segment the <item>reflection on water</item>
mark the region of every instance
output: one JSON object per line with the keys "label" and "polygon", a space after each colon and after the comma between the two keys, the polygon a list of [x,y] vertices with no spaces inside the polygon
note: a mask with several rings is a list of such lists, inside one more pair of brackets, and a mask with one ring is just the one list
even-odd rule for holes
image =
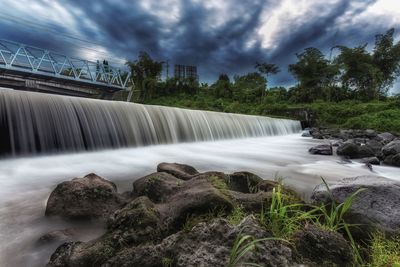
{"label": "reflection on water", "polygon": [[[242,170],[253,172],[266,179],[272,179],[277,176],[285,177],[285,183],[301,191],[304,197],[308,197],[312,190],[320,181],[320,175],[330,181],[346,177],[368,174],[372,173],[361,163],[341,164],[339,158],[332,156],[320,156],[307,154],[308,148],[324,141],[302,138],[297,135],[267,137],[213,142],[191,143],[103,151],[97,152],[0,160],[0,266],[43,266],[58,244],[46,247],[39,247],[34,243],[41,235],[51,230],[60,229],[72,226],[64,221],[51,220],[44,217],[45,206],[47,198],[54,187],[60,182],[78,176],[82,177],[92,171],[116,183],[120,191],[130,190],[133,180],[156,170],[156,165],[161,162],[177,162],[192,165],[200,171],[217,170],[227,172],[232,172]],[[395,180],[398,176],[398,169],[388,167],[376,166],[374,175],[381,175]],[[88,240],[101,233],[101,227],[90,228],[80,224],[82,228],[79,235],[81,240]]]}

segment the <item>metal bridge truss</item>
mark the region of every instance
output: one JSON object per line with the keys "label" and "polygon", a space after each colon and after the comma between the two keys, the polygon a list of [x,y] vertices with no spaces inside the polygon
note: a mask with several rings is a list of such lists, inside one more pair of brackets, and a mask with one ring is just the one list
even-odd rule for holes
{"label": "metal bridge truss", "polygon": [[2,69],[34,74],[52,78],[56,78],[80,82],[109,87],[119,90],[123,90],[127,88],[130,77],[130,73],[123,72],[119,69],[100,62],[95,62],[69,57],[58,53],[35,47],[26,45],[19,43],[0,39],[0,70]]}

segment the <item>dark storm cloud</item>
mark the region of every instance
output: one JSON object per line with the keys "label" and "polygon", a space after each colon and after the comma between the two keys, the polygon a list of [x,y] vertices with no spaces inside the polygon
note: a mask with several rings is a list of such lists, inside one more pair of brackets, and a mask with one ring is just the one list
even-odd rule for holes
{"label": "dark storm cloud", "polygon": [[[42,29],[36,25],[29,27],[29,23],[13,23],[4,12],[0,12],[1,37],[11,39],[67,53],[79,54],[84,49],[102,46],[114,56],[127,59],[135,59],[139,51],[146,51],[157,60],[168,60],[172,63],[194,64],[199,67],[200,76],[202,81],[214,81],[220,72],[230,74],[252,72],[256,61],[266,61],[277,63],[283,71],[271,79],[273,84],[293,85],[293,79],[287,71],[287,65],[295,61],[295,54],[310,46],[319,48],[328,56],[332,46],[340,44],[350,46],[362,44],[366,42],[373,43],[375,34],[384,32],[390,27],[396,26],[400,19],[394,22],[385,16],[377,16],[356,21],[351,21],[377,1],[375,0],[336,0],[323,5],[320,1],[293,1],[292,4],[306,4],[308,9],[298,16],[279,16],[279,25],[267,30],[275,31],[272,42],[277,46],[272,48],[263,46],[263,37],[259,29],[284,1],[272,0],[234,0],[223,2],[215,2],[217,7],[208,5],[203,1],[175,0],[171,2],[148,0],[149,6],[145,7],[142,1],[131,1],[65,0],[57,2],[73,19],[73,24],[64,17],[49,21],[39,16],[37,22],[42,25]],[[81,39],[90,40],[90,44],[68,37],[63,34],[77,36]],[[23,11],[17,10],[10,16],[24,17]],[[47,1],[37,0],[35,4],[46,8]],[[100,53],[98,57],[107,57]],[[222,12],[218,5],[223,5]]]}

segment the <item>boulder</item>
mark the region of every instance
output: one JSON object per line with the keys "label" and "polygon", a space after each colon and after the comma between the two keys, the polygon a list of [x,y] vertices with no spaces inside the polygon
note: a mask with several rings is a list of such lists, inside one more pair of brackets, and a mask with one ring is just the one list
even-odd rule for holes
{"label": "boulder", "polygon": [[108,231],[116,234],[120,234],[123,236],[124,242],[131,244],[138,244],[138,243],[150,240],[154,240],[160,237],[162,233],[162,226],[159,212],[154,203],[149,200],[146,196],[142,196],[133,200],[121,209],[116,211],[110,218],[107,224]]}
{"label": "boulder", "polygon": [[363,145],[359,146],[357,156],[357,158],[374,157],[376,155],[374,151],[370,146],[366,144],[367,145]]}
{"label": "boulder", "polygon": [[382,143],[374,139],[370,139],[372,140],[368,140],[366,144],[368,146],[372,149],[375,155],[379,155],[381,152],[382,147],[383,147]]}
{"label": "boulder", "polygon": [[396,137],[392,134],[388,132],[383,132],[385,133],[381,133],[376,136],[375,139],[380,142],[384,144],[386,144],[394,140],[395,138]]}
{"label": "boulder", "polygon": [[[345,216],[345,222],[352,224],[359,224],[358,228],[352,228],[355,230],[360,229],[359,234],[367,239],[369,235],[377,229],[388,234],[400,233],[400,210],[398,207],[400,203],[400,183],[383,177],[371,176],[358,176],[360,177],[346,178],[334,183],[329,186],[333,196],[334,201],[338,203],[342,203],[353,193],[362,188],[366,189],[358,194],[355,198],[350,208]],[[330,204],[332,201],[328,191],[323,183],[315,188],[312,194],[312,199],[315,204]]]}
{"label": "boulder", "polygon": [[400,140],[394,140],[387,144],[382,148],[382,153],[384,157],[391,156],[395,155],[396,154],[400,153]]}
{"label": "boulder", "polygon": [[309,149],[309,153],[313,154],[324,155],[331,155],[333,154],[332,150],[332,146],[329,144],[321,144],[323,145],[318,145],[313,147]]}
{"label": "boulder", "polygon": [[117,193],[117,190],[115,184],[95,174],[91,173],[83,178],[75,178],[69,181],[58,184],[56,188],[52,192],[47,202],[45,214],[47,216],[60,216],[69,219],[77,219],[98,218],[105,219],[112,213],[126,203],[125,199]]}
{"label": "boulder", "polygon": [[310,134],[310,130],[303,130],[302,135],[300,136],[305,137],[312,137],[311,132]]}
{"label": "boulder", "polygon": [[386,164],[400,167],[400,140],[394,140],[387,144],[382,148],[382,154],[383,162]]}
{"label": "boulder", "polygon": [[361,159],[362,164],[363,163],[375,165],[380,165],[380,162],[378,158],[376,157],[369,157]]}
{"label": "boulder", "polygon": [[342,156],[346,156],[352,159],[353,158],[357,158],[358,154],[358,145],[355,144],[350,142],[347,142],[337,148],[337,155]]}
{"label": "boulder", "polygon": [[[166,238],[159,245],[149,245],[142,247],[129,248],[121,252],[107,262],[110,266],[137,266],[148,267],[165,266],[165,262],[169,262],[173,266],[179,267],[194,266],[203,266],[224,267],[228,265],[231,250],[236,238],[242,235],[251,235],[257,238],[261,238],[270,236],[263,227],[259,225],[258,220],[252,216],[248,216],[237,226],[231,225],[227,220],[221,219],[216,219],[207,223],[200,223],[194,227],[190,232],[181,231]],[[295,264],[291,248],[285,242],[274,240],[267,240],[258,244],[256,250],[251,251],[244,257],[242,262],[248,262],[262,264],[268,263],[269,266],[292,266]]]}
{"label": "boulder", "polygon": [[165,172],[170,174],[176,177],[177,178],[184,180],[188,180],[192,178],[194,174],[195,175],[200,173],[193,167],[188,165],[176,163],[160,163],[157,167],[157,171],[160,172]]}
{"label": "boulder", "polygon": [[349,157],[350,159],[361,158],[369,157],[373,157],[376,155],[375,154],[372,148],[368,145],[358,145],[354,143],[350,142],[347,142],[337,148],[337,155]]}
{"label": "boulder", "polygon": [[71,241],[73,240],[75,235],[76,235],[76,231],[74,229],[68,228],[66,229],[58,230],[54,230],[47,233],[41,236],[38,240],[38,244],[46,244],[56,242],[58,243]]}
{"label": "boulder", "polygon": [[179,228],[185,223],[188,217],[213,212],[221,212],[219,211],[229,212],[235,205],[231,196],[230,196],[225,174],[218,172],[209,172],[207,173],[200,174],[185,182],[181,188],[177,192],[167,199],[166,204],[159,204],[158,207],[162,215],[164,225],[170,229],[173,228]]}
{"label": "boulder", "polygon": [[338,267],[353,266],[353,259],[352,248],[343,236],[337,232],[326,230],[314,225],[308,224],[301,230],[295,233],[293,237],[293,240],[296,251],[300,256],[302,261],[309,261],[312,265],[317,264],[320,266],[336,266]]}
{"label": "boulder", "polygon": [[398,153],[394,155],[386,156],[384,159],[384,163],[388,165],[397,166],[395,167],[400,167],[400,153]]}
{"label": "boulder", "polygon": [[263,179],[256,175],[252,173],[248,172],[235,172],[235,173],[228,175],[227,178],[228,178],[227,183],[230,190],[236,191],[244,193],[253,193],[257,191],[257,187],[259,183],[263,181]]}
{"label": "boulder", "polygon": [[137,180],[133,183],[133,190],[131,195],[134,197],[146,196],[155,203],[165,202],[167,198],[177,191],[182,185],[184,181],[175,177],[168,173],[164,172],[158,172],[146,176],[141,178]]}

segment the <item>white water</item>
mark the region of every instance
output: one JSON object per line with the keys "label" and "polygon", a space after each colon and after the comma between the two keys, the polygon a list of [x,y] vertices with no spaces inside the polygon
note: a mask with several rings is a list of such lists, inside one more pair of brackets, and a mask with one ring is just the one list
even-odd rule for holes
{"label": "white water", "polygon": [[[399,169],[380,166],[374,167],[376,173],[372,173],[361,163],[341,164],[339,158],[334,156],[323,156],[311,155],[307,152],[309,147],[325,141],[302,138],[298,134],[285,136],[244,139],[224,141],[152,146],[148,147],[101,151],[97,152],[0,160],[0,266],[14,267],[25,266],[44,266],[57,245],[39,247],[34,243],[41,235],[51,230],[61,229],[71,226],[67,223],[48,219],[44,217],[45,204],[50,193],[59,182],[67,180],[93,172],[115,182],[121,192],[131,189],[131,185],[134,180],[144,175],[155,171],[157,164],[161,162],[178,162],[192,165],[200,171],[217,170],[227,172],[244,170],[253,172],[266,179],[273,179],[277,176],[285,177],[284,182],[302,192],[305,198],[320,181],[320,175],[330,181],[346,177],[368,174],[381,175],[394,179],[400,180]],[[88,240],[99,234],[99,228],[92,229],[79,224],[82,229],[80,235],[81,240]]]}
{"label": "white water", "polygon": [[152,106],[125,102],[109,101],[9,90],[0,90],[0,154],[29,154],[71,151],[93,150],[186,142],[210,141],[237,138],[282,135],[298,132],[301,128],[299,121],[280,119],[273,119],[268,117],[243,115],[157,106]]}

